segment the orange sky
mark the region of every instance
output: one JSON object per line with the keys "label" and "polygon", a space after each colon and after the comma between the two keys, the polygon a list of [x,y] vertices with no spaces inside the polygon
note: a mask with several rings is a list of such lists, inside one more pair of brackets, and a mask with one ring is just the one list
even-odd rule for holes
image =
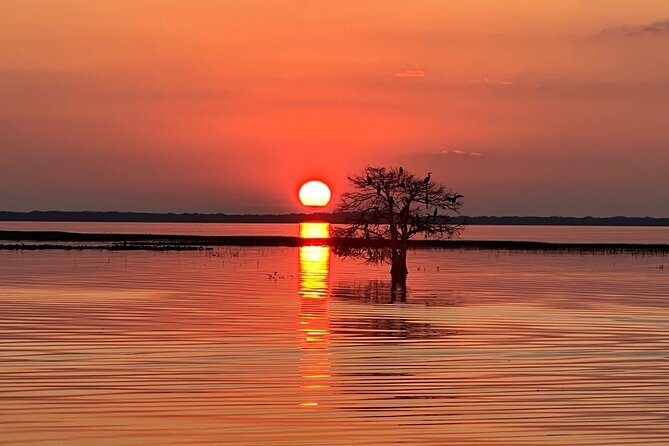
{"label": "orange sky", "polygon": [[295,196],[299,181],[318,176],[332,184],[336,198],[346,176],[370,164],[401,164],[422,174],[428,171],[466,196],[466,214],[577,215],[669,215],[669,21],[669,1],[567,0],[552,1],[442,0],[299,1],[125,0],[94,2],[87,0],[2,0],[0,12],[0,210],[38,209],[239,212],[283,212],[300,210]]}

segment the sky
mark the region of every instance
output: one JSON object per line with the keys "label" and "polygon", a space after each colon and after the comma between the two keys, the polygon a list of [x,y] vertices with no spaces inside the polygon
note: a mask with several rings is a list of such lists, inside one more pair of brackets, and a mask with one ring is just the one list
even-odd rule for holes
{"label": "sky", "polygon": [[433,178],[465,196],[463,212],[468,215],[669,216],[669,2],[665,0],[334,0],[116,0],[108,3],[85,0],[1,0],[0,5],[0,210],[101,210],[173,212],[277,213],[302,211],[296,196],[301,182],[320,178],[332,186],[334,199],[347,187],[346,177],[370,165],[401,166],[422,176],[431,170]]}

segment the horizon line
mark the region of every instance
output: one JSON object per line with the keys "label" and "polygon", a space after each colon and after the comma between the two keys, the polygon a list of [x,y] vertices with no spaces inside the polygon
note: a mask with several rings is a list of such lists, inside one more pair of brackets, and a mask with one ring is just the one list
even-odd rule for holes
{"label": "horizon line", "polygon": [[[50,213],[57,214],[134,214],[164,216],[189,216],[193,215],[202,216],[250,217],[276,217],[299,216],[322,215],[336,216],[342,214],[337,212],[331,211],[295,212],[269,213],[254,212],[238,213],[230,213],[222,211],[211,212],[191,211],[133,211],[111,210],[36,210],[24,211],[0,210],[0,216],[4,214],[23,215],[46,214]],[[559,218],[582,219],[612,219],[616,218],[635,219],[669,219],[669,216],[631,215],[608,215],[604,216],[586,215],[517,215],[501,215],[489,214],[469,215],[461,214],[451,216],[451,218]]]}

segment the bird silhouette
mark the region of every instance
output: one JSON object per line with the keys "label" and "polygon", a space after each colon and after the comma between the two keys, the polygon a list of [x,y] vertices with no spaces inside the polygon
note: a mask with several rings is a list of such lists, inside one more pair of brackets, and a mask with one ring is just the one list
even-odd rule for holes
{"label": "bird silhouette", "polygon": [[370,175],[368,173],[366,179],[368,184],[371,185],[372,185],[373,181]]}
{"label": "bird silhouette", "polygon": [[404,170],[402,166],[400,166],[398,172],[399,170],[399,173],[400,175],[404,173]]}
{"label": "bird silhouette", "polygon": [[433,219],[436,219],[438,211],[437,207],[436,209],[435,207],[433,214]]}
{"label": "bird silhouette", "polygon": [[377,196],[378,198],[381,194],[381,188],[380,184],[377,184],[376,189]]}
{"label": "bird silhouette", "polygon": [[424,184],[426,184],[430,182],[431,178],[431,172],[428,172],[428,175],[424,178],[423,183]]}
{"label": "bird silhouette", "polygon": [[455,194],[454,196],[447,198],[448,201],[452,203],[454,203],[460,198],[464,198],[464,195],[459,194]]}

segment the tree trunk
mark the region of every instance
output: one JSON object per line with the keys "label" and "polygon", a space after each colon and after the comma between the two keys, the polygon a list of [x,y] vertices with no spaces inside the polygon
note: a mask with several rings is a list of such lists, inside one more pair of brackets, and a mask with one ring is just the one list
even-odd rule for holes
{"label": "tree trunk", "polygon": [[401,249],[393,250],[391,270],[391,299],[393,303],[398,296],[401,302],[406,302],[406,282],[408,271],[406,260],[407,256],[407,250],[403,248]]}
{"label": "tree trunk", "polygon": [[402,277],[406,278],[408,274],[407,261],[407,248],[397,248],[392,250],[391,265],[391,270],[390,272],[393,277]]}
{"label": "tree trunk", "polygon": [[407,291],[406,282],[406,275],[402,276],[397,276],[393,275],[391,285],[391,303],[397,302],[395,301],[399,299],[400,302],[406,302]]}

